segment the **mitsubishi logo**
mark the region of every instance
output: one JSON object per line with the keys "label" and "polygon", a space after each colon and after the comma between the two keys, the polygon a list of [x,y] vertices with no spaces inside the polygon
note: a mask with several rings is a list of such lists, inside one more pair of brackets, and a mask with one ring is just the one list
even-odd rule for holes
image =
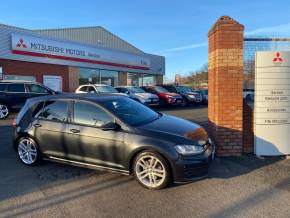
{"label": "mitsubishi logo", "polygon": [[27,48],[26,44],[25,44],[23,39],[21,37],[20,39],[16,46],[20,48],[20,47]]}
{"label": "mitsubishi logo", "polygon": [[274,63],[282,63],[283,61],[282,56],[281,58],[279,51],[278,53],[277,51],[276,56],[273,60]]}

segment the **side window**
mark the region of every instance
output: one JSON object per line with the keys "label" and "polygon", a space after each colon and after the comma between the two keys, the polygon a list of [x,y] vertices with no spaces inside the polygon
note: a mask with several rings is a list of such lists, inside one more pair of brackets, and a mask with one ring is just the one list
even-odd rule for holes
{"label": "side window", "polygon": [[81,87],[79,91],[86,92],[87,92],[87,86],[82,86],[84,87]]}
{"label": "side window", "polygon": [[174,92],[174,88],[170,86],[163,86],[163,88],[164,88],[170,92]]}
{"label": "side window", "polygon": [[91,93],[95,93],[96,91],[94,87],[90,86],[88,88],[88,92]]}
{"label": "side window", "polygon": [[34,105],[32,113],[32,117],[34,118],[38,118],[42,112],[43,106],[44,106],[44,102],[40,102],[38,103],[35,105]]}
{"label": "side window", "polygon": [[37,93],[46,94],[50,92],[45,88],[39,85],[33,84],[28,84],[27,87],[29,92],[32,93]]}
{"label": "side window", "polygon": [[44,104],[44,106],[42,111],[39,115],[38,118],[47,120],[51,121],[64,122],[67,120],[68,104],[67,102],[63,101],[46,101]]}
{"label": "side window", "polygon": [[82,102],[75,102],[74,107],[74,123],[79,124],[93,126],[100,127],[107,123],[112,122],[114,121],[113,117],[108,114],[107,112],[95,105],[90,103]]}
{"label": "side window", "polygon": [[6,84],[2,84],[4,83],[0,84],[0,92],[6,91]]}
{"label": "side window", "polygon": [[8,87],[8,92],[13,92],[24,93],[25,91],[24,84],[9,84]]}

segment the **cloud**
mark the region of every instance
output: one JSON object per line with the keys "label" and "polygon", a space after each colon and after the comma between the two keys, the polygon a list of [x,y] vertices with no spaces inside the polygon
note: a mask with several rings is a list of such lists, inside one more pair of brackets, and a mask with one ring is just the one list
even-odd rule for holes
{"label": "cloud", "polygon": [[166,49],[159,51],[155,52],[157,53],[165,55],[170,55],[170,53],[183,51],[192,49],[196,48],[203,47],[207,46],[207,42],[203,42],[201,43],[191,44],[183,46],[182,46],[171,48]]}
{"label": "cloud", "polygon": [[271,34],[275,36],[276,35],[283,35],[284,33],[284,37],[286,35],[290,35],[290,23],[286,24],[284,24],[275,26],[265,27],[254,29],[256,30],[246,31],[245,34],[246,36],[257,35],[267,35]]}

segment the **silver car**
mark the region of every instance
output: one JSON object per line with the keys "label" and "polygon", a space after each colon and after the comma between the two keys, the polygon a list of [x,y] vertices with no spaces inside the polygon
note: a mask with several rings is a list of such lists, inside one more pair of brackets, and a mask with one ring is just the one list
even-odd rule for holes
{"label": "silver car", "polygon": [[127,96],[126,94],[119,93],[116,89],[109,85],[103,84],[85,84],[80,86],[76,89],[75,93],[94,93],[98,94],[109,93],[122,95]]}
{"label": "silver car", "polygon": [[142,103],[151,106],[155,106],[159,105],[159,99],[157,95],[145,92],[142,88],[134,86],[121,86],[115,88],[121,93],[127,94],[129,97]]}

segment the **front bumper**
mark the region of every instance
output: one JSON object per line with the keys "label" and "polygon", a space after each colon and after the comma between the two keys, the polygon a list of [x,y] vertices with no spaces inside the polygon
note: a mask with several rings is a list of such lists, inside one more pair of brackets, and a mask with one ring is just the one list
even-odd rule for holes
{"label": "front bumper", "polygon": [[215,151],[215,147],[212,143],[212,145],[206,145],[208,146],[205,152],[199,155],[191,156],[181,156],[180,154],[180,158],[174,163],[173,176],[174,182],[179,183],[181,183],[193,181],[206,177],[208,174],[208,170],[211,163],[214,157]]}

